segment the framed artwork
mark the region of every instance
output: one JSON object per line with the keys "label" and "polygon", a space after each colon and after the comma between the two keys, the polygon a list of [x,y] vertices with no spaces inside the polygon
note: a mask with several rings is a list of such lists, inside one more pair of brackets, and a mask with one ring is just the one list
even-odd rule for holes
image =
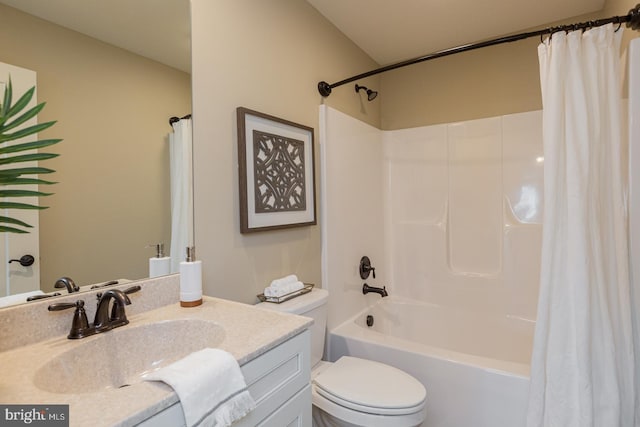
{"label": "framed artwork", "polygon": [[314,133],[313,128],[240,107],[237,111],[240,212],[240,229],[241,233],[278,229],[316,224],[314,169]]}

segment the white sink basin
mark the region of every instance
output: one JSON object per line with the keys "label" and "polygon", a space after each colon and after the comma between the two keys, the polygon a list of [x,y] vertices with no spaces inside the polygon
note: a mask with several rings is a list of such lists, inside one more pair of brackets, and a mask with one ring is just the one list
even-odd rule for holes
{"label": "white sink basin", "polygon": [[72,394],[89,393],[111,388],[120,388],[142,381],[141,375],[165,366],[184,357],[193,352],[209,347],[217,347],[225,338],[225,329],[216,322],[197,319],[176,319],[145,324],[138,326],[132,324],[80,340],[77,346],[60,354],[42,366],[34,375],[34,385],[42,390],[54,393]]}

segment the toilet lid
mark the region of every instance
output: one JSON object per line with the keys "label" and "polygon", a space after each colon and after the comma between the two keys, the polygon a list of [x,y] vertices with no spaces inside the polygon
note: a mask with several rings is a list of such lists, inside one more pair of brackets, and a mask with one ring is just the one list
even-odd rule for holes
{"label": "toilet lid", "polygon": [[406,414],[420,411],[425,404],[426,391],[423,385],[410,375],[394,367],[374,361],[347,356],[343,356],[314,379],[317,393],[341,405],[364,412],[376,414]]}

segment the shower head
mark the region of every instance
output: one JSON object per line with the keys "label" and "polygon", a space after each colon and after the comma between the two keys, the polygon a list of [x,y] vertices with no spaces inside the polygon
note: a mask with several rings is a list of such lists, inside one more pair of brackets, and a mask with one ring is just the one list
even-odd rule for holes
{"label": "shower head", "polygon": [[364,86],[359,86],[357,83],[355,86],[355,91],[358,92],[361,90],[365,90],[367,94],[368,101],[372,101],[373,100],[377,97],[378,93],[377,91],[374,91]]}

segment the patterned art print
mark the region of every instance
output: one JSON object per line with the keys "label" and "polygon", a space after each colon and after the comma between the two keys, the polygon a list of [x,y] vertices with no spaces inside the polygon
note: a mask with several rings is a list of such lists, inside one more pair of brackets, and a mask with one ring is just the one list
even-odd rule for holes
{"label": "patterned art print", "polygon": [[253,130],[254,189],[255,213],[306,211],[305,174],[305,145],[303,141],[289,138],[257,130]]}

